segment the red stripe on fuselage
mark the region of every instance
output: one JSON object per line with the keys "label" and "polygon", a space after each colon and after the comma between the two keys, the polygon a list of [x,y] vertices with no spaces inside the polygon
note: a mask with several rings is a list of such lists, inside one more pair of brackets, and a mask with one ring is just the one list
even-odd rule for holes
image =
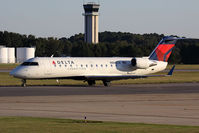
{"label": "red stripe on fuselage", "polygon": [[[159,44],[156,50],[155,50],[157,57],[159,61],[164,61],[164,55],[176,45],[174,44]],[[166,62],[171,54],[171,52],[167,55],[166,60]]]}

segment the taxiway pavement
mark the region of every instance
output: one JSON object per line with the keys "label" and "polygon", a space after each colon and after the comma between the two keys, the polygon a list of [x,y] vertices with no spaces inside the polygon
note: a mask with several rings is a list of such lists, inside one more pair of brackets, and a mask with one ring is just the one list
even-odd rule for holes
{"label": "taxiway pavement", "polygon": [[180,83],[176,84],[145,84],[123,85],[108,87],[99,86],[95,87],[81,86],[45,86],[23,87],[0,87],[0,116],[21,116],[44,117],[79,119],[84,119],[85,115],[89,120],[110,121],[144,123],[166,124],[185,125],[190,125],[199,126],[199,83]]}

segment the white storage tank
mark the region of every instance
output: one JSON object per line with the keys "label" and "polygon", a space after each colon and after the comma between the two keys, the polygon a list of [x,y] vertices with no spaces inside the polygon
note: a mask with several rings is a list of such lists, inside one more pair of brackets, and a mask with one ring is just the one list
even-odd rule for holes
{"label": "white storage tank", "polygon": [[31,58],[34,58],[35,56],[35,48],[25,48],[25,60],[27,60]]}
{"label": "white storage tank", "polygon": [[5,47],[0,47],[0,63],[8,63],[8,49]]}
{"label": "white storage tank", "polygon": [[16,50],[17,54],[17,63],[19,63],[23,62],[24,58],[23,60],[24,56],[23,58],[24,48],[17,48],[17,52]]}
{"label": "white storage tank", "polygon": [[21,63],[31,58],[34,58],[35,56],[35,48],[31,47],[33,48],[22,47],[24,48],[17,48],[17,63]]}
{"label": "white storage tank", "polygon": [[8,63],[15,63],[15,48],[8,48]]}

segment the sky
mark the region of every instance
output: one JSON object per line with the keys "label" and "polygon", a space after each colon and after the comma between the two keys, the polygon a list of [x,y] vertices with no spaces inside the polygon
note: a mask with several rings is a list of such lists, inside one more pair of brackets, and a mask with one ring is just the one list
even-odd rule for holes
{"label": "sky", "polygon": [[[151,33],[155,33],[169,35],[175,35],[195,38],[199,38],[199,0],[97,0],[100,4],[99,29],[100,32],[106,31],[119,32],[117,31],[125,32],[129,32],[138,34]],[[37,37],[67,37],[84,32],[84,18],[81,13],[84,13],[83,7],[83,3],[93,1],[97,1],[95,0],[0,0],[0,31],[6,31],[29,35],[30,34],[34,35]]]}

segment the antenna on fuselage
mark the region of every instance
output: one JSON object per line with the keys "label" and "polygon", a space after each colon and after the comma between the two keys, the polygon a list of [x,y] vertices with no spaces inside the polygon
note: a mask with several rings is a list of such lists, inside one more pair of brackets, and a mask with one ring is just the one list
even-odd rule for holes
{"label": "antenna on fuselage", "polygon": [[54,55],[55,54],[51,55],[51,58],[55,57],[54,56]]}

